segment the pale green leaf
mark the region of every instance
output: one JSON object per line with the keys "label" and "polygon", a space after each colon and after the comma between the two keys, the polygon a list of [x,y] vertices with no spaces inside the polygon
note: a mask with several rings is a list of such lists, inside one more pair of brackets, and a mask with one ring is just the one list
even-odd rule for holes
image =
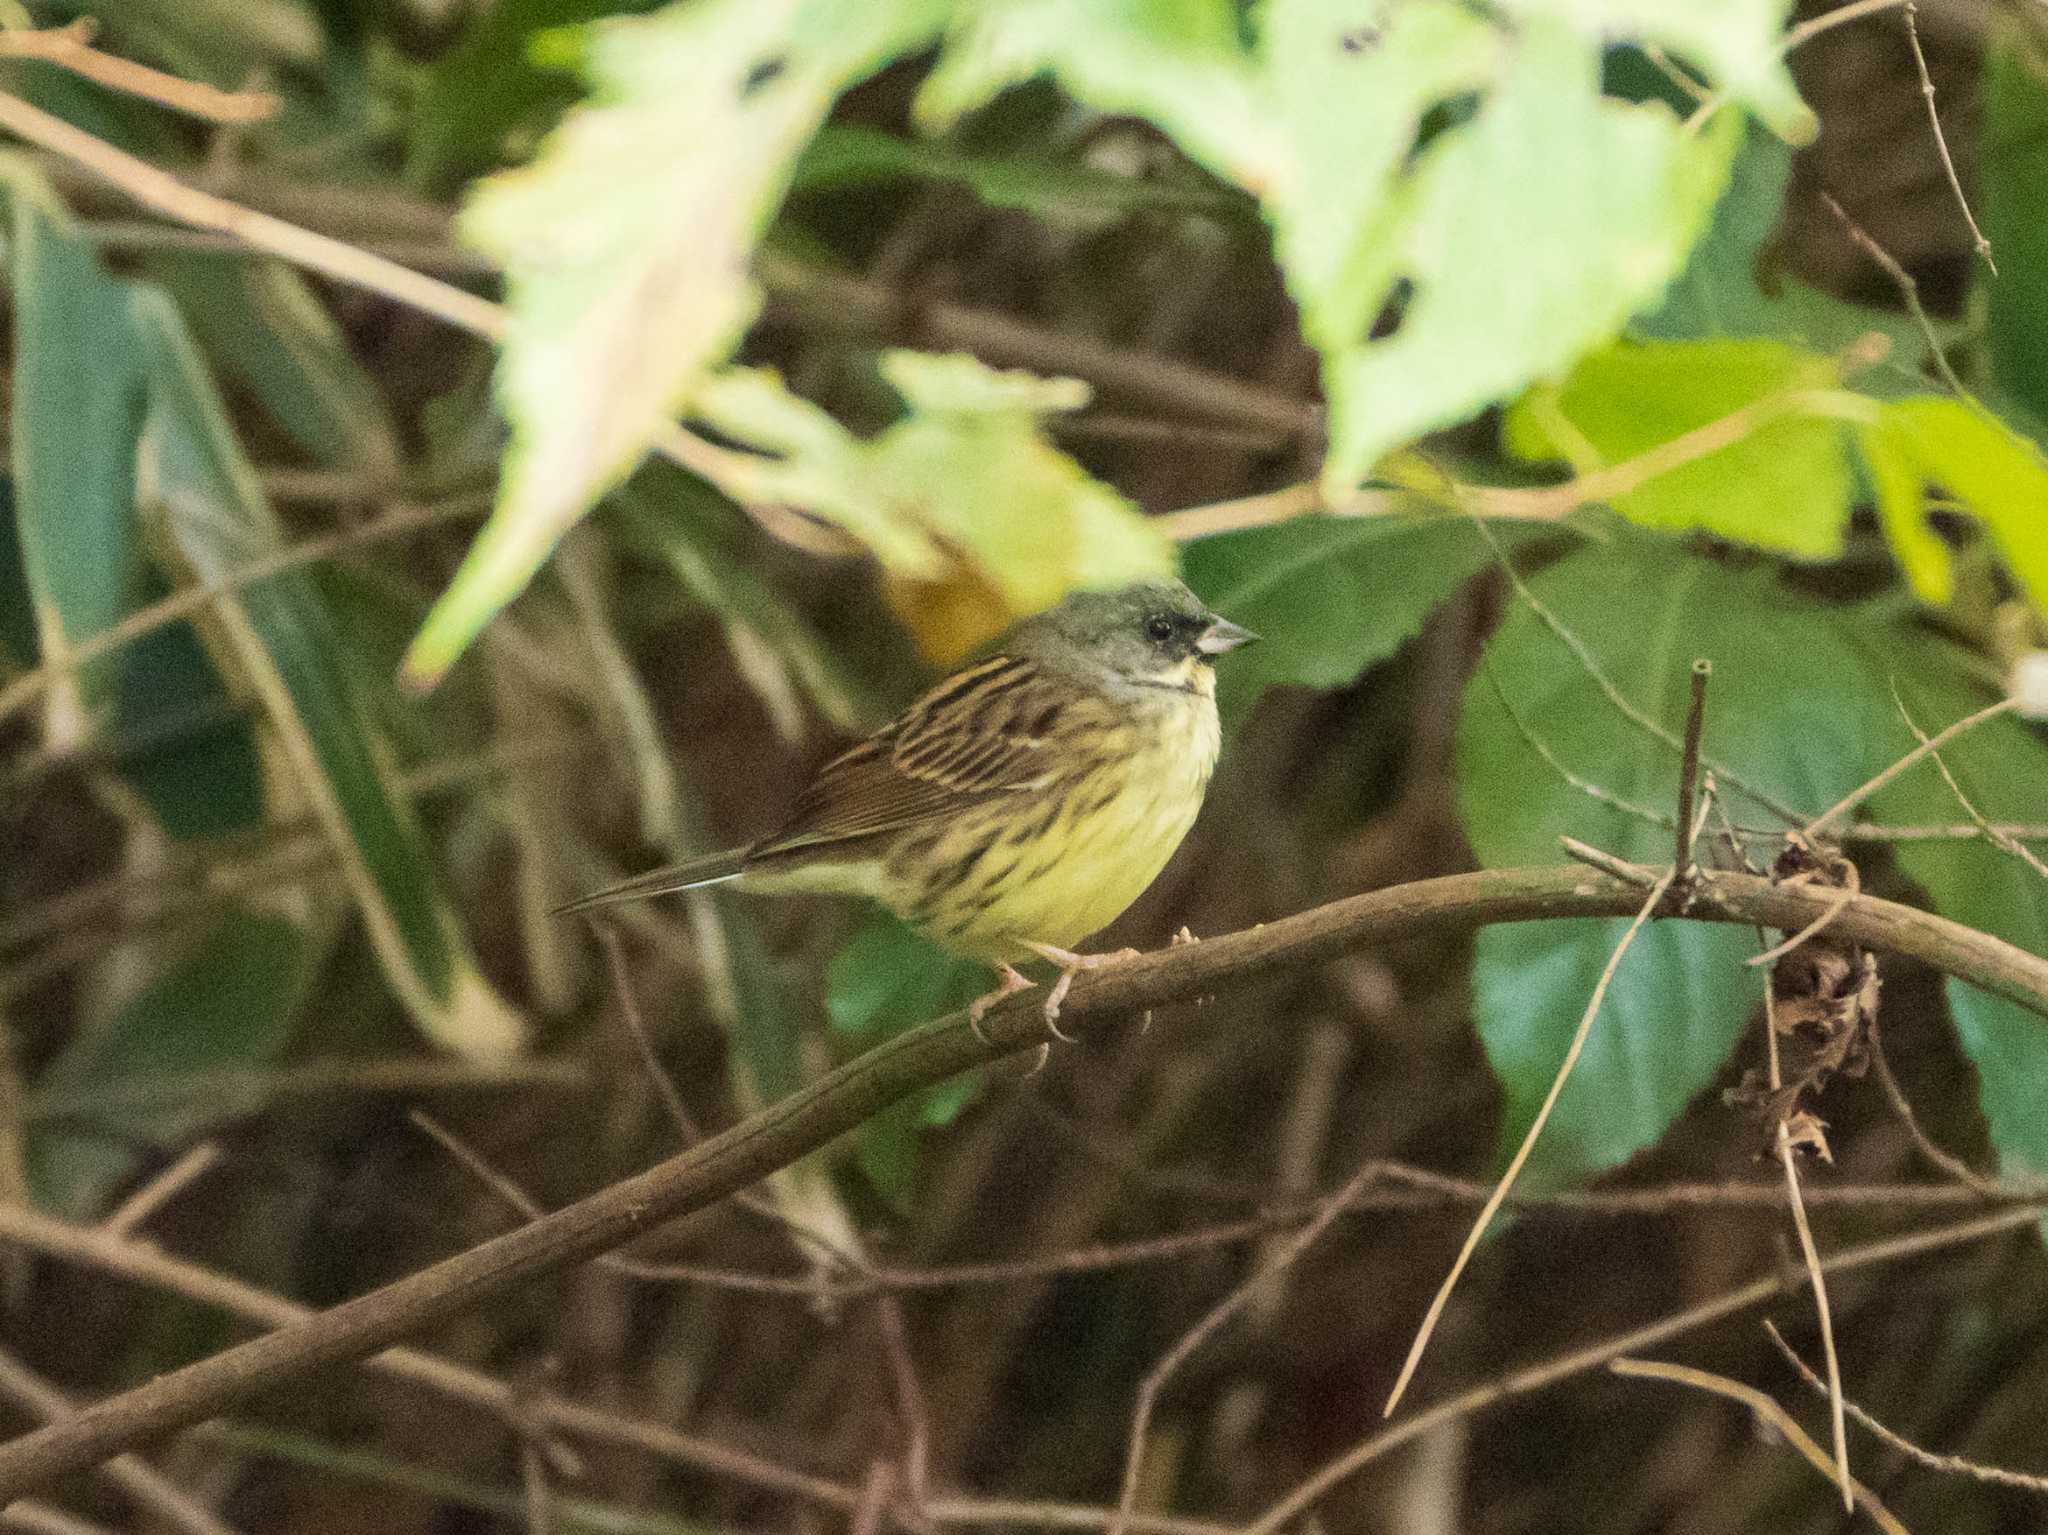
{"label": "pale green leaf", "polygon": [[[1860,430],[1866,455],[1885,465],[1895,484],[1879,499],[1889,530],[1925,520],[1925,509],[1911,513],[1899,489],[1907,477],[1948,492],[1985,526],[2003,562],[2020,583],[2036,612],[2048,617],[2048,463],[2036,445],[1999,421],[1980,405],[1950,398],[1926,396],[1889,403],[1874,423]],[[1925,541],[1934,535],[1923,529],[1906,533],[1901,560],[1916,562],[1924,571],[1930,562]]]}
{"label": "pale green leaf", "polygon": [[[356,693],[345,646],[306,572],[288,572],[216,602],[213,622],[273,725],[295,781],[328,835],[389,983],[426,1034],[448,1048],[486,1059],[518,1048],[523,1023],[481,976],[436,885],[424,837],[380,759],[373,726]],[[144,501],[161,514],[166,542],[193,578],[220,584],[240,566],[276,553],[284,544],[282,530],[232,432],[216,389],[175,307],[158,290],[141,289],[131,298],[134,324],[148,356],[150,401],[142,444]]]}
{"label": "pale green leaf", "polygon": [[[1669,530],[1698,530],[1811,560],[1839,556],[1854,494],[1847,427],[1839,420],[1798,408],[1791,396],[1836,384],[1840,370],[1832,361],[1777,342],[1757,340],[1619,344],[1584,357],[1561,385],[1537,388],[1509,411],[1503,437],[1510,452],[1527,460],[1563,459],[1581,476],[1631,460],[1686,434],[1755,406],[1757,422],[1720,449],[1665,471],[1611,500],[1615,509],[1642,525]],[[1775,398],[1787,402],[1782,413],[1768,406]]]}
{"label": "pale green leaf", "polygon": [[732,370],[716,378],[699,396],[698,411],[720,433],[778,455],[752,461],[729,493],[790,504],[837,524],[867,545],[898,584],[891,591],[928,654],[954,659],[1020,615],[1049,606],[1073,586],[1117,584],[1173,571],[1173,547],[1130,503],[1051,445],[1040,428],[1041,413],[1082,404],[1086,389],[1072,381],[996,372],[969,358],[886,353],[882,370],[907,401],[908,413],[871,438],[857,438],[761,370]]}
{"label": "pale green leaf", "polygon": [[696,0],[644,18],[611,19],[590,29],[585,60],[595,99],[567,116],[531,166],[487,181],[460,221],[464,237],[505,265],[510,315],[496,392],[513,431],[499,507],[426,622],[406,661],[415,681],[436,678],[494,613],[520,591],[566,529],[630,471],[711,368],[724,360],[758,307],[759,293],[748,272],[754,245],[782,199],[794,160],[846,85],[935,35],[944,11],[938,0]]}

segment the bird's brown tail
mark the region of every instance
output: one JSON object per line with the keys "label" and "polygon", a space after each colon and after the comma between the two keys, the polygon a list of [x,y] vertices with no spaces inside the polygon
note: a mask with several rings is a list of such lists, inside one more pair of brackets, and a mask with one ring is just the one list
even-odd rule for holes
{"label": "bird's brown tail", "polygon": [[749,850],[741,848],[708,855],[667,866],[598,890],[555,908],[553,915],[565,915],[612,903],[683,891],[731,880],[743,872]]}

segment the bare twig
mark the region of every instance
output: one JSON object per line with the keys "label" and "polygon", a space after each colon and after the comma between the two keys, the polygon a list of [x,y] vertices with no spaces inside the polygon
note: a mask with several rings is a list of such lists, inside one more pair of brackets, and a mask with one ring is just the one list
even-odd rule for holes
{"label": "bare twig", "polygon": [[1952,394],[1961,399],[1971,399],[1970,394],[1954,371],[1931,320],[1920,300],[1917,282],[1904,267],[1854,220],[1831,194],[1822,189],[1821,198],[1852,241],[1876,263],[1892,281],[1927,346],[1929,357]]}
{"label": "bare twig", "polygon": [[[232,1402],[327,1365],[356,1358],[461,1313],[513,1284],[622,1245],[657,1224],[708,1206],[830,1141],[906,1094],[993,1059],[1036,1047],[1044,1036],[1042,999],[1032,987],[996,1004],[973,1030],[964,1011],[903,1032],[700,1145],[534,1222],[313,1317],[174,1371],[0,1448],[0,1502],[116,1452],[210,1416]],[[1329,959],[1350,948],[1408,933],[1505,921],[1636,913],[1643,902],[1639,884],[1569,867],[1538,870],[1494,870],[1421,881],[1352,897],[1249,930],[1140,955],[1082,977],[1069,995],[1064,1015],[1086,1028]],[[1912,908],[1863,896],[1837,922],[1837,931],[1868,948],[1910,955],[2048,1017],[2048,961],[1980,932]],[[1831,892],[1767,883],[1731,872],[1697,890],[1685,917],[1792,929],[1811,919]]]}
{"label": "bare twig", "polygon": [[18,29],[0,30],[0,58],[30,60],[53,64],[92,82],[200,119],[218,123],[253,123],[273,118],[279,109],[278,97],[266,91],[224,91],[204,83],[192,81],[93,49],[91,44],[98,31],[96,21],[82,17],[65,25],[42,30]]}
{"label": "bare twig", "polygon": [[1991,823],[1963,789],[1938,749],[1938,743],[1931,740],[1912,717],[1893,680],[1892,691],[1895,705],[1911,733],[1932,758],[1951,794],[1987,840],[2007,854],[2018,859],[2043,879],[2048,879],[2048,865],[2009,832]]}
{"label": "bare twig", "polygon": [[1459,1252],[1432,1301],[1383,1408],[1383,1416],[1390,1416],[1405,1392],[1457,1282],[1532,1151],[1589,1036],[1592,1025],[1622,959],[1675,880],[1678,871],[1669,869],[1654,883],[1633,920],[1611,952],[1571,1038],[1568,1049],[1546,1095],[1493,1194],[1476,1217]]}
{"label": "bare twig", "polygon": [[[1573,655],[1582,671],[1619,715],[1655,740],[1682,755],[1683,739],[1637,706],[1608,675],[1588,645],[1534,594],[1483,517],[1475,515],[1472,520],[1495,553],[1496,561],[1521,601]],[[1789,824],[1798,824],[1800,814],[1749,783],[1724,764],[1703,755],[1699,760],[1719,778]]]}
{"label": "bare twig", "polygon": [[[1661,1380],[1702,1390],[1740,1403],[1772,1424],[1796,1451],[1825,1476],[1833,1474],[1826,1454],[1785,1409],[1763,1392],[1727,1378],[1687,1366],[1628,1358],[1616,1358],[1607,1364],[1610,1371],[1622,1377]],[[1843,1485],[1849,1512],[1860,1506],[1890,1535],[1909,1535],[1907,1529],[1866,1486],[1850,1478]]]}
{"label": "bare twig", "polygon": [[130,1195],[103,1221],[104,1228],[114,1234],[128,1234],[216,1165],[221,1155],[219,1143],[208,1141],[194,1146]]}
{"label": "bare twig", "polygon": [[447,522],[480,518],[489,510],[489,496],[457,498],[424,506],[402,508],[370,522],[311,538],[239,567],[224,580],[188,586],[132,612],[111,627],[76,642],[0,689],[0,721],[4,721],[65,675],[141,637],[194,614],[220,598],[293,570],[389,539],[406,537]]}
{"label": "bare twig", "polygon": [[1904,0],[1903,15],[1906,35],[1918,75],[1920,89],[1947,182],[1972,237],[1975,251],[1995,278],[1998,274],[1990,244],[1974,217],[1964,193],[1942,128],[1936,103],[1936,91],[1929,74],[1918,31],[1916,6],[1912,0]]}
{"label": "bare twig", "polygon": [[[185,1535],[236,1535],[235,1529],[135,1454],[123,1454],[104,1464],[102,1474],[142,1510]],[[66,1395],[13,1353],[0,1348],[0,1394],[45,1422],[60,1421],[77,1410]]]}
{"label": "bare twig", "polygon": [[1997,1185],[1974,1170],[1965,1162],[1939,1146],[1926,1132],[1890,1065],[1877,1020],[1869,1019],[1867,1040],[1872,1064],[1886,1099],[1915,1148],[1925,1160],[1960,1184],[1981,1195]]}
{"label": "bare twig", "polygon": [[1700,657],[1692,663],[1690,678],[1691,693],[1683,740],[1675,830],[1676,841],[1673,867],[1677,881],[1688,881],[1693,865],[1693,850],[1697,835],[1694,824],[1695,799],[1707,687],[1712,673],[1712,661]]}
{"label": "bare twig", "polygon": [[1561,761],[1546,742],[1524,721],[1503,684],[1489,654],[1482,649],[1478,664],[1517,734],[1553,771],[1571,787],[1591,799],[1640,820],[1666,827],[1674,825],[1674,818],[1668,813],[1637,804],[1576,773]]}
{"label": "bare twig", "polygon": [[[2013,1471],[1923,1449],[1874,1418],[1869,1412],[1850,1400],[1848,1414],[1887,1445],[1924,1467],[2040,1495],[2048,1495],[2048,1477]],[[1825,1393],[1826,1387],[1768,1318],[1762,1324],[1778,1351],[1811,1388]]]}
{"label": "bare twig", "polygon": [[[1800,1289],[1804,1272],[1775,1272],[1626,1333],[1512,1372],[1472,1388],[1382,1430],[1332,1458],[1236,1532],[1240,1535],[1277,1535],[1340,1483],[1394,1450],[1444,1426],[1506,1400],[1548,1388],[1560,1380],[1604,1366],[1613,1359],[1660,1346],[1674,1338]],[[2033,1223],[2030,1214],[2015,1212],[1843,1249],[1824,1262],[1824,1272],[1837,1275],[2020,1229]]]}
{"label": "bare twig", "polygon": [[1136,1397],[1118,1505],[1105,1535],[1125,1535],[1137,1500],[1147,1434],[1159,1394],[1181,1365],[1233,1316],[1243,1309],[1270,1281],[1291,1267],[1344,1211],[1350,1201],[1377,1173],[1370,1163],[1352,1176],[1336,1194],[1322,1202],[1314,1217],[1277,1250],[1269,1260],[1216,1304],[1170,1348],[1144,1377]]}
{"label": "bare twig", "polygon": [[1830,824],[1883,788],[1920,761],[1957,737],[1985,723],[2014,711],[2018,701],[2007,696],[1951,724],[1930,739],[1926,739],[1801,828],[1804,837],[1811,841]]}
{"label": "bare twig", "polygon": [[[1780,1113],[1775,1128],[1776,1151],[1784,1173],[1788,1203],[1813,1294],[1828,1374],[1828,1387],[1835,1467],[1846,1511],[1854,1510],[1856,1485],[1849,1469],[1843,1406],[1844,1397],[1825,1275],[1803,1201],[1793,1142],[1785,1113]],[[1764,988],[1764,1019],[1768,1046],[1769,1084],[1775,1095],[1783,1086],[1773,977],[1766,976]]]}
{"label": "bare twig", "polygon": [[[1905,0],[1853,0],[1789,28],[1780,40],[1777,51],[1781,57],[1789,55],[1816,36],[1841,25],[1900,6]],[[1727,90],[1719,90],[1704,100],[1685,121],[1682,131],[1688,136],[1697,134],[1714,114],[1732,98]]]}
{"label": "bare twig", "polygon": [[1770,965],[1813,939],[1830,926],[1860,893],[1860,874],[1852,860],[1840,859],[1836,862],[1844,872],[1844,881],[1829,909],[1775,946],[1766,949],[1744,962],[1752,968]]}

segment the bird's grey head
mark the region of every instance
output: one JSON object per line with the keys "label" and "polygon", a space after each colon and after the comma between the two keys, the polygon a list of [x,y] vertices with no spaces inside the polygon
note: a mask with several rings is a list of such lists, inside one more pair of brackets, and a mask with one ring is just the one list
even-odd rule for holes
{"label": "bird's grey head", "polygon": [[1060,604],[1017,625],[1000,648],[1052,664],[1107,673],[1125,683],[1208,692],[1214,687],[1208,670],[1217,657],[1257,639],[1251,632],[1215,614],[1179,581],[1156,581],[1107,590],[1084,590],[1071,593]]}

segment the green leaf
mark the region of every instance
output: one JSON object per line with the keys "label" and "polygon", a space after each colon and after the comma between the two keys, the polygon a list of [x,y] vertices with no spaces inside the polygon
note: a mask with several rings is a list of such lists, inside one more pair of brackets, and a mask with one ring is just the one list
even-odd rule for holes
{"label": "green leaf", "polygon": [[[11,412],[17,524],[42,656],[54,659],[121,620],[133,604],[141,572],[135,520],[135,446],[144,407],[142,365],[127,314],[125,288],[108,276],[39,177],[17,171],[9,176],[15,350]],[[54,691],[50,711],[59,739],[84,729],[80,708],[106,700],[115,682],[112,658],[100,657]]]}
{"label": "green leaf", "polygon": [[[218,837],[260,826],[265,810],[263,771],[252,722],[236,707],[191,624],[179,623],[145,633],[124,648],[119,659],[114,728],[108,743],[118,772],[141,793],[168,834],[181,839]],[[166,590],[157,580],[144,591],[152,598]]]}
{"label": "green leaf", "polygon": [[1985,526],[2001,558],[2023,589],[2037,614],[2048,616],[2048,465],[2040,448],[2008,427],[1977,403],[1930,396],[1894,402],[1858,433],[1866,456],[1872,462],[1880,512],[1902,562],[1923,597],[1942,601],[1947,593],[1946,551],[1925,524],[1927,510],[1922,494],[1927,486],[1938,486],[1960,501]]}
{"label": "green leaf", "polygon": [[416,682],[437,678],[489,618],[520,591],[556,542],[599,496],[622,480],[712,369],[726,358],[759,305],[758,289],[747,273],[754,246],[783,197],[795,158],[845,86],[934,36],[943,13],[939,0],[704,0],[591,28],[585,63],[597,100],[569,114],[531,167],[490,180],[462,216],[463,236],[505,265],[510,313],[497,393],[512,430],[500,505],[414,643],[406,668]]}
{"label": "green leaf", "polygon": [[[1581,476],[1612,466],[1760,402],[1834,386],[1841,371],[1832,361],[1771,340],[1619,344],[1584,358],[1561,385],[1532,390],[1507,416],[1504,438],[1508,451],[1526,460],[1565,459]],[[1729,445],[1655,476],[1611,502],[1615,509],[1644,526],[1676,531],[1695,529],[1809,560],[1839,556],[1855,490],[1848,457],[1849,431],[1841,420],[1789,406],[1786,411],[1769,416]]]}
{"label": "green leaf", "polygon": [[[1507,48],[1501,79],[1471,121],[1447,129],[1425,147],[1400,195],[1398,220],[1381,231],[1365,301],[1376,311],[1405,277],[1415,286],[1391,334],[1370,341],[1325,334],[1325,384],[1331,407],[1331,442],[1323,480],[1332,490],[1347,490],[1387,451],[1421,432],[1453,423],[1537,377],[1562,371],[1582,351],[1613,333],[1678,273],[1725,181],[1740,127],[1728,117],[1691,138],[1662,103],[1627,104],[1600,95],[1597,53],[1555,26],[1534,23]],[[1306,308],[1313,310],[1320,296],[1297,290]],[[1504,267],[1496,257],[1504,249],[1515,253]]]}
{"label": "green leaf", "polygon": [[100,1025],[82,1031],[35,1081],[30,1098],[31,1135],[25,1152],[38,1204],[76,1220],[95,1216],[112,1187],[132,1173],[143,1144],[170,1149],[217,1123],[256,1107],[254,1096],[224,1091],[145,1109],[123,1108],[117,1123],[81,1125],[37,1114],[39,1100],[119,1091],[165,1076],[250,1067],[273,1059],[285,1046],[314,972],[306,939],[297,924],[272,914],[245,909],[217,921],[191,950]]}
{"label": "green leaf", "polygon": [[1978,186],[1978,211],[2000,269],[1998,279],[1985,283],[1986,340],[1992,377],[2003,391],[2030,413],[2035,424],[2048,423],[2048,298],[2048,218],[2044,218],[2043,188],[2048,185],[2048,80],[2043,80],[2041,51],[2020,26],[1993,28],[1994,43],[1985,57],[1982,141],[1995,150],[1985,155]]}
{"label": "green leaf", "polygon": [[[1886,358],[1862,377],[1865,390],[1885,399],[1928,391],[1927,342],[1919,328],[1903,313],[1848,303],[1793,277],[1772,273],[1767,290],[1762,269],[1780,219],[1791,174],[1792,148],[1782,140],[1751,124],[1733,163],[1729,184],[1715,208],[1711,226],[1657,310],[1632,319],[1628,333],[1637,339],[1674,341],[1767,338],[1828,354],[1839,354],[1873,331],[1886,336],[1891,346]],[[1961,328],[1951,323],[1939,328],[1953,334]]]}
{"label": "green leaf", "polygon": [[[1733,767],[1745,783],[1812,815],[1881,768],[1904,734],[1839,618],[1777,586],[1768,571],[1737,572],[1645,535],[1623,535],[1610,545],[1583,547],[1530,580],[1537,597],[1586,643],[1621,693],[1676,734],[1683,726],[1694,659],[1713,661],[1703,754]],[[1517,601],[1486,648],[1485,665],[1469,686],[1459,733],[1459,801],[1465,833],[1486,866],[1554,862],[1560,833],[1649,864],[1669,864],[1673,833],[1585,795],[1532,747],[1502,705],[1494,678],[1526,730],[1567,769],[1623,800],[1669,816],[1675,800],[1679,753],[1621,718],[1551,630]],[[1622,964],[1581,1060],[1529,1165],[1538,1181],[1556,1183],[1616,1164],[1652,1142],[1714,1075],[1760,997],[1758,974],[1742,965],[1755,940],[1740,929],[1679,922],[1647,928]],[[1478,936],[1474,999],[1481,1039],[1508,1096],[1501,1145],[1511,1149],[1527,1130],[1623,922],[1490,927]],[[1724,775],[1721,786],[1732,815],[1742,823],[1772,825],[1776,819]]]}
{"label": "green leaf", "polygon": [[[1924,760],[1872,798],[1873,818],[1901,824],[1955,824],[1971,819],[1940,771],[1945,765],[1973,806],[1989,820],[2038,822],[2048,817],[2048,736],[2008,716],[1990,721],[1942,747],[1940,764]],[[1979,1099],[2001,1166],[2009,1175],[2048,1174],[2048,1022],[2013,1005],[1950,979],[1945,988],[1963,1047],[1977,1067]],[[1900,864],[1941,914],[2038,954],[2048,954],[2048,879],[2016,857],[1983,841],[1902,842],[1896,851]],[[1948,647],[1926,644],[1904,654],[1873,636],[1868,665],[1892,683],[1914,724],[1930,736],[1992,702],[1991,694]],[[1906,737],[1894,732],[1889,744],[1903,754]]]}
{"label": "green leaf", "polygon": [[35,665],[39,655],[32,596],[24,563],[14,476],[0,472],[0,651],[12,665],[25,668]]}
{"label": "green leaf", "polygon": [[[1184,579],[1210,607],[1261,635],[1260,642],[1218,669],[1218,703],[1227,719],[1239,717],[1267,686],[1287,684],[1329,689],[1345,685],[1417,633],[1431,610],[1494,559],[1492,550],[1466,517],[1405,514],[1356,518],[1304,517],[1274,526],[1199,539],[1184,548]],[[1526,524],[1500,524],[1495,534],[1510,549],[1533,534]]]}
{"label": "green leaf", "polygon": [[876,910],[831,961],[827,973],[826,1012],[833,1031],[847,1035],[892,1034],[965,1005],[988,989],[989,971],[978,962],[955,957],[927,941],[893,915]]}
{"label": "green leaf", "polygon": [[173,294],[205,352],[226,375],[241,383],[301,448],[321,465],[358,474],[375,484],[390,484],[397,478],[401,457],[396,431],[378,388],[350,350],[339,327],[303,277],[281,262],[159,251],[148,262],[149,273]]}
{"label": "green leaf", "polygon": [[733,495],[794,505],[840,526],[867,545],[893,578],[890,596],[929,656],[955,660],[1020,616],[1047,607],[1076,585],[1110,585],[1173,571],[1173,547],[1131,503],[1051,445],[1039,424],[1042,413],[1075,408],[1087,398],[1077,381],[990,370],[969,357],[885,352],[881,371],[907,404],[908,413],[872,438],[859,439],[762,370],[733,370],[716,377],[699,396],[698,412],[721,433],[778,456],[744,461],[724,488]]}
{"label": "green leaf", "polygon": [[[833,1031],[857,1038],[863,1046],[965,1006],[989,989],[989,971],[979,963],[955,957],[931,944],[889,913],[876,910],[831,961],[827,973],[826,1011]],[[948,1123],[983,1090],[980,1073],[971,1073],[915,1095],[861,1125],[856,1141],[858,1165],[878,1192],[896,1206],[903,1206],[912,1194],[923,1129]]]}
{"label": "green leaf", "polygon": [[[289,572],[223,598],[212,610],[225,644],[269,717],[297,785],[326,830],[391,988],[429,1037],[448,1048],[484,1059],[517,1049],[522,1022],[480,975],[436,886],[426,844],[407,803],[386,777],[374,731],[350,683],[342,640],[305,572]],[[155,289],[133,294],[134,323],[147,351],[151,397],[142,453],[149,503],[159,510],[167,543],[195,578],[217,584],[242,565],[275,553],[283,544],[282,531],[236,441],[210,377],[173,304]]]}
{"label": "green leaf", "polygon": [[[1276,0],[1260,9],[1257,46],[1246,45],[1236,7],[1223,0],[1026,0],[961,9],[917,106],[926,124],[946,124],[1008,85],[1043,73],[1095,109],[1150,117],[1198,163],[1257,194],[1274,225],[1279,258],[1308,336],[1322,350],[1332,438],[1325,484],[1347,490],[1383,452],[1418,433],[1460,420],[1610,334],[1677,273],[1723,183],[1740,128],[1731,113],[1690,134],[1667,107],[1606,99],[1598,83],[1603,50],[1622,37],[1661,43],[1699,64],[1782,132],[1803,137],[1812,127],[1779,58],[1777,0],[1751,0],[1710,13],[1668,0],[1535,0],[1513,5],[1513,29],[1452,0],[1364,8],[1348,0]],[[1383,310],[1391,313],[1393,333],[1370,338]],[[1462,121],[1448,121],[1475,92],[1479,103]]]}

